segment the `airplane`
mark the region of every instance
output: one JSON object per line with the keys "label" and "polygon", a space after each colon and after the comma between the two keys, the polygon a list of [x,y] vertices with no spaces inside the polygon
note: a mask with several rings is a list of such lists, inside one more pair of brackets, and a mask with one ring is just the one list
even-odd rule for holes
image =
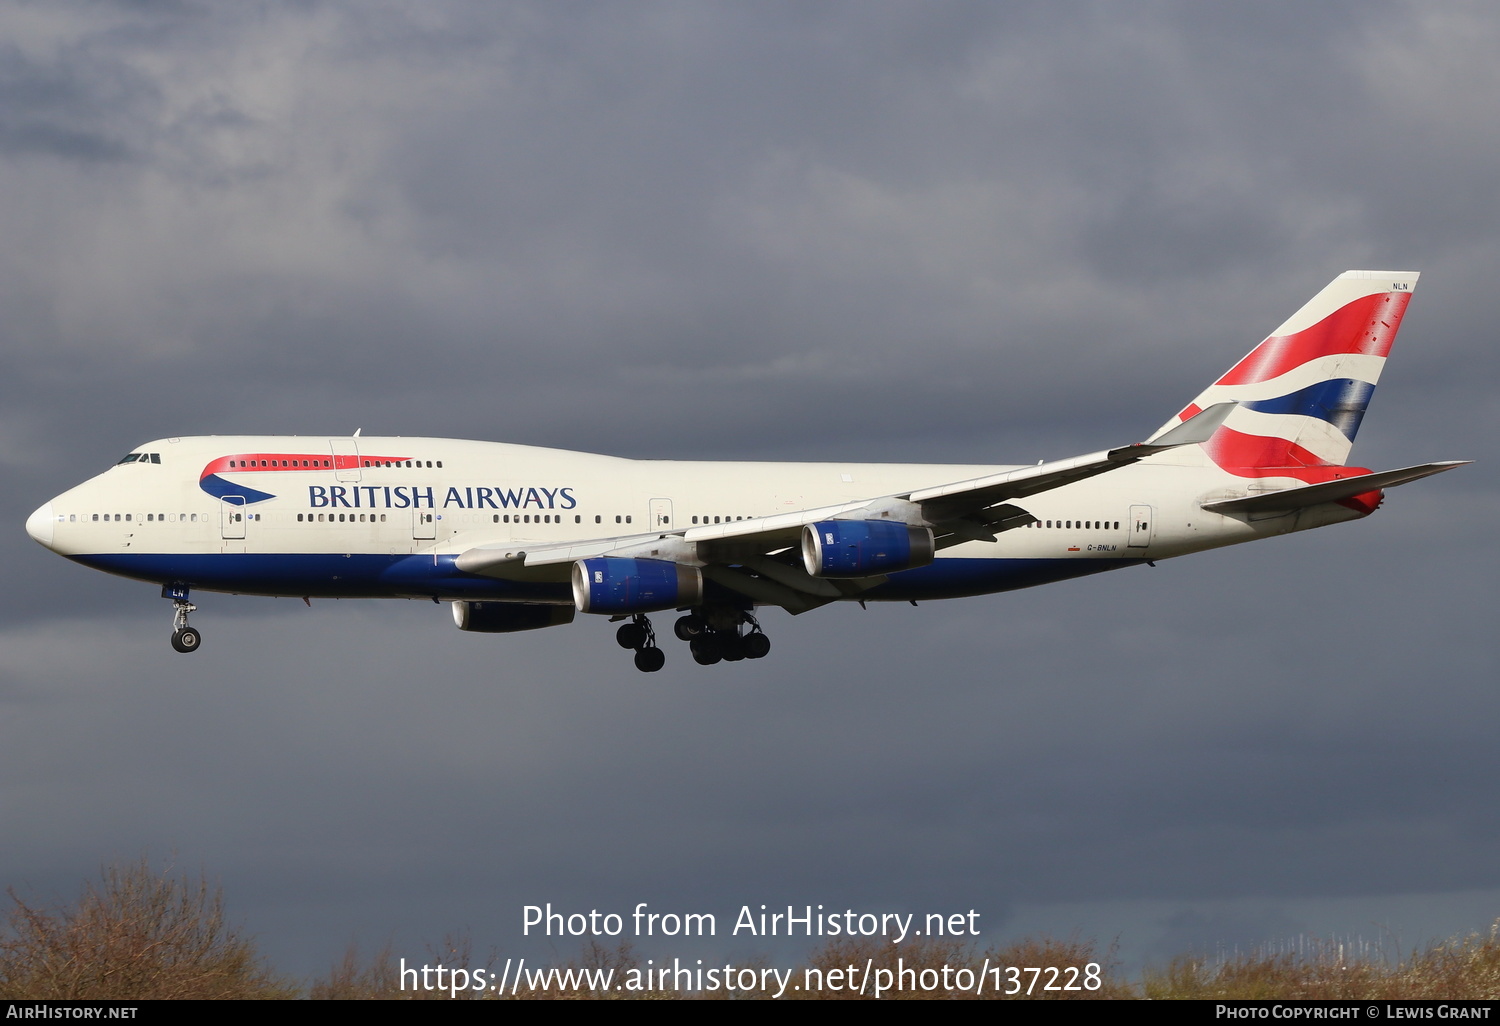
{"label": "airplane", "polygon": [[408,598],[449,604],[459,630],[503,634],[569,624],[580,613],[621,621],[616,638],[646,673],[666,662],[648,613],[678,611],[673,631],[700,665],[763,658],[771,648],[754,610],[775,606],[797,615],[835,601],[912,602],[1004,592],[1362,518],[1381,505],[1385,490],[1469,463],[1448,460],[1377,473],[1347,464],[1348,454],[1418,279],[1417,272],[1345,271],[1143,442],[1032,466],[647,461],[521,445],[439,438],[248,436],[171,437],[140,445],[108,470],[44,503],[25,523],[32,539],[84,566],[157,585],[173,605],[172,647],[183,654],[199,650],[202,635],[189,624],[193,590],[271,596]]}

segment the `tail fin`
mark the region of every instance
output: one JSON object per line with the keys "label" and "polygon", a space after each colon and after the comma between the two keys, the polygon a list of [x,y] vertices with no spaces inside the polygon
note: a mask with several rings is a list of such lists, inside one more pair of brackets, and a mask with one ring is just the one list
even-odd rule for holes
{"label": "tail fin", "polygon": [[1217,403],[1237,401],[1238,405],[1207,443],[1177,451],[1188,459],[1208,461],[1240,477],[1293,477],[1309,482],[1326,478],[1328,472],[1311,469],[1344,465],[1419,275],[1415,272],[1353,270],[1344,272],[1151,437],[1158,437],[1199,412]]}

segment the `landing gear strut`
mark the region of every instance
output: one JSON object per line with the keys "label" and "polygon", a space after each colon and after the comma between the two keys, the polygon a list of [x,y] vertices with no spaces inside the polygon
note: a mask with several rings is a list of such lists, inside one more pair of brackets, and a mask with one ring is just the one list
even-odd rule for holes
{"label": "landing gear strut", "polygon": [[617,642],[623,648],[636,650],[634,661],[637,669],[643,672],[657,672],[665,665],[665,653],[656,646],[654,629],[649,618],[643,614],[636,614],[629,623],[622,624],[616,635]]}
{"label": "landing gear strut", "polygon": [[189,590],[184,586],[167,585],[163,587],[162,597],[172,599],[174,608],[174,629],[171,639],[172,648],[179,653],[194,653],[201,646],[201,633],[189,625],[189,614],[197,609],[196,605],[188,600]]}

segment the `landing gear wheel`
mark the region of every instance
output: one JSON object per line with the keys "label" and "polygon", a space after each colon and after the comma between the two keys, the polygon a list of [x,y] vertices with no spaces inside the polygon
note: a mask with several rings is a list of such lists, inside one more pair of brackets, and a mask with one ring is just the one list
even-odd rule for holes
{"label": "landing gear wheel", "polygon": [[637,651],[634,659],[637,669],[643,672],[658,672],[665,664],[665,653],[659,648],[652,647],[650,648],[642,648]]}
{"label": "landing gear wheel", "polygon": [[706,625],[702,619],[693,615],[686,615],[678,619],[674,624],[674,633],[679,640],[691,642],[694,638],[704,633],[706,629]]}
{"label": "landing gear wheel", "polygon": [[742,646],[746,658],[753,659],[759,659],[764,657],[769,653],[771,645],[769,639],[764,633],[755,632],[742,637]]}
{"label": "landing gear wheel", "polygon": [[720,636],[720,644],[723,660],[733,662],[746,659],[747,653],[743,640],[738,634],[727,633]]}
{"label": "landing gear wheel", "polygon": [[201,646],[201,634],[189,625],[189,614],[198,608],[189,599],[189,588],[182,584],[171,584],[163,586],[162,597],[171,599],[173,603],[173,631],[171,642],[173,649],[180,653],[188,653],[196,651]]}
{"label": "landing gear wheel", "polygon": [[645,646],[649,633],[648,628],[635,621],[621,625],[617,632],[616,639],[621,648],[641,650]]}
{"label": "landing gear wheel", "polygon": [[723,658],[718,640],[713,634],[703,634],[692,639],[690,643],[690,650],[694,661],[701,665],[712,665],[718,662]]}

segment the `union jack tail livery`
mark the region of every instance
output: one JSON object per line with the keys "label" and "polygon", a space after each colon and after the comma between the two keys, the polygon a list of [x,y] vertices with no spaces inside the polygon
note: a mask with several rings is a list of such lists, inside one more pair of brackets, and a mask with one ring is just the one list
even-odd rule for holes
{"label": "union jack tail livery", "polygon": [[1238,404],[1206,444],[1178,450],[1172,462],[1212,464],[1240,478],[1286,477],[1313,484],[1341,475],[1326,468],[1344,467],[1361,421],[1393,343],[1419,275],[1415,272],[1352,270],[1341,274],[1157,432],[1158,436],[1214,404],[1233,402]]}

